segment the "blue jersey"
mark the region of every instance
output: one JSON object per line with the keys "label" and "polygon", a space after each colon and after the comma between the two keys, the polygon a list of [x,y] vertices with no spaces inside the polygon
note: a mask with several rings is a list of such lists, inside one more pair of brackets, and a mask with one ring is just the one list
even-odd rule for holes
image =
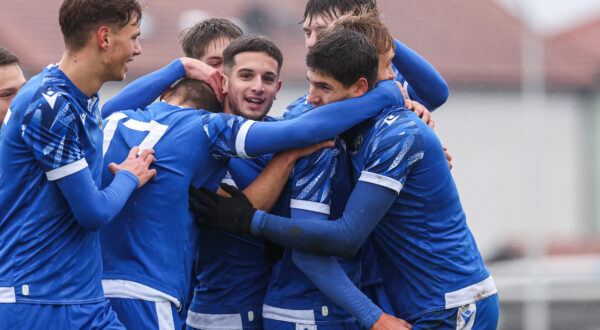
{"label": "blue jersey", "polygon": [[[190,310],[197,313],[208,314],[241,314],[243,328],[262,328],[261,315],[264,298],[271,271],[271,261],[266,250],[265,241],[261,238],[242,236],[202,227],[200,231],[196,251],[196,259],[195,274],[197,283],[193,300]],[[249,159],[232,158],[229,163],[229,168],[223,182],[243,190],[251,184],[260,174],[272,158],[272,153]],[[265,117],[264,121],[275,121],[276,119],[269,117]]]}
{"label": "blue jersey", "polygon": [[[341,216],[352,187],[351,170],[343,141],[339,139],[334,147],[322,149],[298,161],[295,166],[291,178],[291,191],[290,208],[304,210],[323,214],[334,220]],[[318,324],[326,324],[345,323],[355,321],[354,317],[335,304],[320,291],[293,261],[291,248],[286,248],[282,259],[273,266],[273,270],[265,301],[264,316],[277,320],[294,319],[296,323]],[[360,275],[360,269],[359,256],[348,259],[338,258],[339,263],[353,283],[358,286]],[[300,318],[298,311],[310,311],[305,318]]]}
{"label": "blue jersey", "polygon": [[68,203],[54,181],[61,179],[86,168],[90,171],[96,184],[100,185],[102,163],[102,126],[97,95],[88,97],[74,85],[58,67],[52,65],[30,80],[22,89],[13,101],[1,132],[0,155],[0,243],[0,301],[58,304],[80,304],[104,300],[101,284],[101,260],[98,233],[86,229],[77,222]]}
{"label": "blue jersey", "polygon": [[465,305],[491,294],[495,289],[489,273],[484,265],[474,239],[467,225],[464,212],[440,142],[431,129],[413,113],[403,108],[388,108],[376,117],[363,123],[352,129],[349,135],[350,154],[355,178],[361,181],[379,185],[396,191],[399,195],[388,212],[375,228],[371,237],[378,259],[386,291],[391,298],[395,314],[400,318],[411,320],[427,312]]}
{"label": "blue jersey", "polygon": [[[188,189],[190,185],[214,189],[225,174],[230,157],[238,157],[242,155],[237,148],[238,132],[246,120],[239,117],[223,114],[214,114],[201,110],[185,109],[162,102],[151,105],[145,110],[132,110],[114,113],[105,122],[104,147],[105,153],[105,163],[118,162],[125,158],[132,147],[154,148],[156,160],[152,167],[157,169],[157,177],[133,193],[123,209],[113,221],[101,230],[101,235],[104,269],[103,275],[107,296],[115,296],[123,292],[141,299],[153,300],[159,296],[174,303],[177,307],[186,302],[191,281],[193,254],[198,229],[188,208]],[[106,166],[103,175],[103,185],[109,184],[112,177]]]}

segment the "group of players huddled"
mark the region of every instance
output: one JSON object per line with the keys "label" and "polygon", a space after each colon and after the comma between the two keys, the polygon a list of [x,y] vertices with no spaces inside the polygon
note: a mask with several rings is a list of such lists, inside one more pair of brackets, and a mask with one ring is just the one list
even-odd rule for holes
{"label": "group of players huddled", "polygon": [[282,52],[264,36],[247,35],[229,20],[214,18],[199,22],[182,35],[183,57],[131,83],[99,110],[98,92],[104,82],[124,79],[128,63],[142,51],[138,40],[143,9],[137,0],[63,0],[58,17],[66,48],[61,60],[30,79],[11,101],[0,134],[0,329],[15,329],[496,329],[499,315],[498,293],[469,229],[450,170],[450,158],[434,132],[430,113],[446,101],[449,88],[441,76],[425,59],[394,38],[382,21],[375,0],[308,0],[302,23],[306,38],[308,93],[290,105],[281,119],[266,116],[281,85]]}

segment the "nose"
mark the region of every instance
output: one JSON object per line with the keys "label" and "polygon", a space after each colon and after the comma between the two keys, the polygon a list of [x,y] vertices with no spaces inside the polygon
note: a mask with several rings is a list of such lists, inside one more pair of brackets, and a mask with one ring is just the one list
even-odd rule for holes
{"label": "nose", "polygon": [[316,32],[312,32],[309,37],[306,38],[306,47],[309,49],[313,47],[316,42],[317,37],[317,33]]}
{"label": "nose", "polygon": [[138,39],[136,39],[134,46],[134,51],[133,55],[136,56],[141,54],[142,52],[141,44],[140,43]]}
{"label": "nose", "polygon": [[312,104],[316,106],[317,105],[319,104],[320,100],[320,99],[314,91],[312,87],[309,88],[309,93],[307,97],[307,102]]}
{"label": "nose", "polygon": [[264,83],[261,76],[260,75],[256,75],[255,79],[253,80],[252,87],[252,91],[258,93],[263,93],[264,91]]}

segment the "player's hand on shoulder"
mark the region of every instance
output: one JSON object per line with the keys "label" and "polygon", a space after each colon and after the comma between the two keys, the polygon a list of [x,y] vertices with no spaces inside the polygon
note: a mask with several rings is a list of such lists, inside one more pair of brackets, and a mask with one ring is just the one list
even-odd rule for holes
{"label": "player's hand on shoulder", "polygon": [[251,227],[252,219],[256,210],[246,196],[240,191],[232,186],[222,183],[219,187],[231,197],[227,197],[207,189],[190,186],[189,191],[190,196],[189,203],[190,208],[195,216],[196,223],[201,225],[236,234],[249,235],[251,232]]}
{"label": "player's hand on shoulder", "polygon": [[335,141],[330,140],[327,141],[316,143],[312,145],[300,148],[289,149],[281,152],[276,153],[273,159],[277,158],[278,159],[285,159],[294,164],[297,160],[310,155],[322,149],[335,146]]}
{"label": "player's hand on shoulder", "polygon": [[218,70],[199,60],[187,57],[181,57],[180,59],[185,67],[186,73],[186,77],[192,79],[203,81],[209,85],[213,90],[219,102],[222,103],[223,101],[223,93],[222,88],[223,76]]}
{"label": "player's hand on shoulder", "polygon": [[429,126],[434,130],[435,122],[429,110],[424,106],[418,102],[413,100],[407,100],[409,99],[405,100],[405,108],[414,112]]}
{"label": "player's hand on shoulder", "polygon": [[145,149],[139,152],[139,147],[135,147],[130,150],[128,157],[120,164],[112,163],[109,164],[109,170],[114,176],[119,171],[126,170],[132,173],[138,178],[139,182],[138,189],[145,184],[151,179],[155,177],[157,173],[155,169],[149,169],[149,166],[156,160],[154,156],[154,150],[150,149]]}
{"label": "player's hand on shoulder", "polygon": [[380,317],[373,325],[370,329],[373,330],[393,330],[412,329],[412,325],[405,321],[401,319],[395,317],[384,312]]}

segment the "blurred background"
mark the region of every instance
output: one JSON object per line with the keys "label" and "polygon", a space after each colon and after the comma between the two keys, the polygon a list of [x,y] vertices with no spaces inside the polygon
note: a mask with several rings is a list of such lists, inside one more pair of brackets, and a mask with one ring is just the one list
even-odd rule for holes
{"label": "blurred background", "polygon": [[[379,0],[379,5],[394,36],[429,60],[447,80],[451,91],[449,101],[434,113],[436,131],[453,156],[454,174],[470,226],[499,289],[501,305],[500,329],[600,329],[600,202],[600,87],[600,0]],[[244,28],[245,32],[269,35],[283,50],[282,89],[270,114],[277,117],[290,102],[307,92],[304,42],[300,24],[306,1],[294,0],[146,0],[141,41],[143,52],[129,67],[127,82],[159,68],[182,55],[179,44],[181,31],[208,17],[229,18]],[[63,48],[58,19],[59,0],[6,0],[0,2],[0,45],[11,50],[21,58],[26,77],[34,76],[47,64],[59,61]],[[120,90],[125,83],[107,83],[101,91],[101,99],[107,100]]]}

